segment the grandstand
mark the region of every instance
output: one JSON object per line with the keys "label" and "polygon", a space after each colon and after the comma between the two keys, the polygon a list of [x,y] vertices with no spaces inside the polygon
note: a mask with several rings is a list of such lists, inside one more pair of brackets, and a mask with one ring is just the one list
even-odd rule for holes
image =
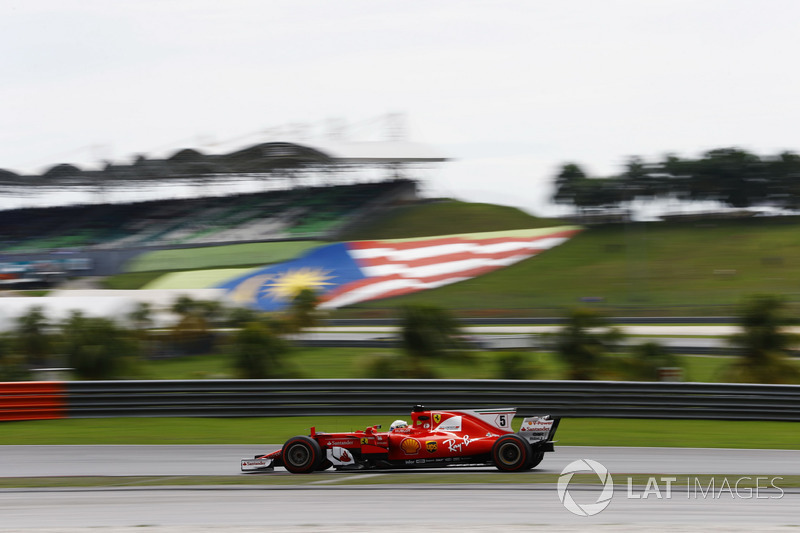
{"label": "grandstand", "polygon": [[[0,285],[52,285],[68,275],[107,276],[123,271],[125,264],[146,251],[209,246],[237,243],[296,240],[333,240],[341,232],[378,210],[417,198],[417,182],[404,176],[411,167],[445,160],[426,147],[411,143],[361,143],[347,148],[323,149],[289,143],[265,143],[225,154],[211,155],[186,148],[165,159],[138,158],[129,165],[107,163],[102,170],[82,170],[72,165],[60,164],[37,176],[21,176],[9,171],[0,171],[0,188],[10,194],[73,191],[95,192],[102,199],[111,191],[139,191],[143,188],[188,185],[200,193],[196,197],[13,209],[0,212]],[[205,194],[216,186],[243,181],[263,183],[262,191],[212,196]]]}
{"label": "grandstand", "polygon": [[106,249],[215,244],[237,242],[255,242],[296,238],[324,239],[332,236],[337,228],[362,207],[411,183],[405,179],[392,181],[342,186],[319,187],[226,196],[116,204],[86,205],[0,211],[0,239],[5,253],[59,250]]}

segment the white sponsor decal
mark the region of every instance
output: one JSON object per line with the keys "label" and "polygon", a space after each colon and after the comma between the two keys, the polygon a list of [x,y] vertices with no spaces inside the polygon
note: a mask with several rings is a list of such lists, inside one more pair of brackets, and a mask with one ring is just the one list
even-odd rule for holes
{"label": "white sponsor decal", "polygon": [[338,440],[330,441],[326,444],[333,446],[351,446],[355,444],[356,440],[355,439],[351,439],[349,440]]}
{"label": "white sponsor decal", "polygon": [[548,431],[552,427],[553,421],[547,422],[531,422],[522,426],[521,431],[528,431],[535,432]]}
{"label": "white sponsor decal", "polygon": [[252,459],[254,460],[243,459],[241,462],[241,469],[245,471],[254,470],[267,469],[272,467],[273,459]]}
{"label": "white sponsor decal", "polygon": [[354,460],[352,453],[344,448],[340,447],[334,447],[327,450],[327,457],[334,465],[339,466],[353,464]]}
{"label": "white sponsor decal", "polygon": [[524,419],[520,428],[520,433],[527,438],[529,442],[533,442],[541,440],[545,440],[548,436],[555,421],[534,417]]}
{"label": "white sponsor decal", "polygon": [[462,416],[453,416],[443,421],[436,429],[440,431],[460,432],[462,429]]}
{"label": "white sponsor decal", "polygon": [[244,461],[241,463],[245,466],[263,466],[268,464],[272,461],[270,460],[260,460],[256,461]]}
{"label": "white sponsor decal", "polygon": [[448,439],[443,442],[443,445],[446,446],[451,453],[462,453],[462,447],[466,449],[473,440],[470,437],[466,435],[460,439]]}

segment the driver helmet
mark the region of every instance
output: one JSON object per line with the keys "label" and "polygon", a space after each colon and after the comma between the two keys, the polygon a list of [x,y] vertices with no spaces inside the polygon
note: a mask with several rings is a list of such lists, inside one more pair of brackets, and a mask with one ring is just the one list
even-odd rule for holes
{"label": "driver helmet", "polygon": [[408,427],[408,423],[406,421],[397,419],[399,420],[396,420],[391,424],[390,429],[392,431],[399,428],[404,428]]}

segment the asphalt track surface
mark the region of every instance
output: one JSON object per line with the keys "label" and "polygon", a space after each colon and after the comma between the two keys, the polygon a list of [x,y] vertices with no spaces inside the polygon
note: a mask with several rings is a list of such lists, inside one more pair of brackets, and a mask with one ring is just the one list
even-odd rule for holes
{"label": "asphalt track surface", "polygon": [[[0,477],[67,476],[123,476],[234,475],[240,473],[239,460],[275,450],[279,445],[242,445],[142,446],[137,445],[67,446],[0,446]],[[709,474],[800,475],[800,450],[754,450],[732,449],[615,447],[578,447],[557,445],[556,452],[545,454],[545,459],[533,472],[558,473],[569,463],[577,459],[592,459],[601,463],[612,473]],[[492,467],[447,469],[448,472],[480,471],[495,471]],[[354,474],[329,471],[330,476]],[[276,469],[275,473],[266,475],[284,475],[282,469]]]}
{"label": "asphalt track surface", "polygon": [[[81,490],[42,492],[0,492],[0,515],[3,521],[0,531],[23,531],[46,527],[50,531],[62,531],[66,528],[84,528],[88,531],[113,531],[117,528],[140,526],[139,531],[151,533],[184,526],[177,531],[198,531],[200,525],[226,531],[249,531],[248,527],[262,527],[261,531],[407,531],[411,528],[433,531],[532,531],[547,525],[547,530],[578,531],[593,530],[603,525],[605,531],[711,530],[726,531],[765,531],[768,527],[798,524],[800,494],[785,494],[780,498],[749,499],[735,498],[703,499],[675,493],[671,499],[627,499],[624,493],[615,493],[608,507],[596,516],[583,517],[572,514],[561,505],[554,487],[429,487],[410,486],[386,488],[246,489],[214,488],[176,489]],[[577,494],[575,498],[596,499],[594,494]]]}
{"label": "asphalt track surface", "polygon": [[[616,478],[616,490],[608,507],[596,516],[580,517],[563,508],[554,485],[377,485],[347,487],[305,483],[300,475],[296,486],[164,487],[138,487],[134,485],[93,489],[0,489],[0,531],[75,532],[79,531],[112,532],[186,533],[223,530],[238,533],[266,530],[275,531],[395,531],[412,527],[435,531],[492,531],[502,525],[503,531],[526,531],[547,524],[549,531],[656,531],[751,531],[784,530],[784,526],[800,524],[800,490],[764,491],[756,498],[748,493],[700,495],[695,488],[675,487],[669,499],[662,484],[662,498],[627,498],[624,473],[781,475],[800,474],[800,451],[673,448],[562,447],[548,455],[536,472],[559,473],[573,459],[588,458],[603,463]],[[72,475],[229,475],[238,473],[239,459],[275,446],[0,446],[0,473],[3,477]],[[579,504],[595,503],[599,492],[597,488],[573,486],[570,493]],[[389,476],[393,473],[327,472],[331,480],[357,476]],[[292,476],[279,468],[267,475]]]}

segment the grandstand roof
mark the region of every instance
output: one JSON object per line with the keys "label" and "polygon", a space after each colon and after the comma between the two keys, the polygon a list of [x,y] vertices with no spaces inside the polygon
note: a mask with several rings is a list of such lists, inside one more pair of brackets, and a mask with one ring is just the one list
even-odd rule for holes
{"label": "grandstand roof", "polygon": [[76,187],[96,187],[103,184],[116,185],[132,184],[145,181],[193,180],[211,177],[221,179],[283,172],[302,169],[324,168],[339,165],[387,165],[443,162],[446,158],[425,144],[402,141],[383,142],[339,142],[323,143],[317,146],[285,142],[262,143],[225,153],[205,153],[196,149],[184,148],[156,158],[140,155],[128,163],[107,163],[100,169],[83,169],[70,164],[58,163],[39,175],[19,175],[13,172],[0,169],[0,189],[18,189],[22,187],[37,189]]}
{"label": "grandstand roof", "polygon": [[448,159],[427,144],[404,141],[389,141],[383,142],[319,143],[315,144],[316,149],[326,154],[334,161],[344,163],[373,163],[377,164],[443,162]]}

